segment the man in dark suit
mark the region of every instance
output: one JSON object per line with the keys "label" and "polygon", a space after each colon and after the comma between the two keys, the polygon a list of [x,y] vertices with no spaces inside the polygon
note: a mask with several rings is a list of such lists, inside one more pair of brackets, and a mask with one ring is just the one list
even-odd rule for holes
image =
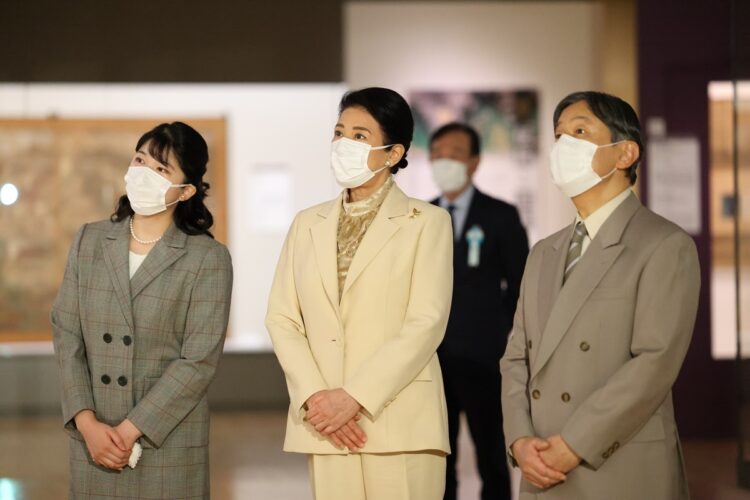
{"label": "man in dark suit", "polygon": [[457,496],[456,464],[459,415],[465,414],[475,447],[478,467],[482,482],[481,500],[511,499],[510,479],[506,461],[501,409],[501,384],[498,362],[504,350],[511,327],[528,250],[527,236],[515,207],[482,193],[473,186],[472,178],[480,162],[480,141],[477,131],[462,123],[450,123],[436,130],[429,141],[433,177],[443,194],[432,202],[448,210],[452,217],[454,232],[454,291],[450,317],[445,337],[438,351],[443,373],[448,410],[451,454],[448,458],[445,500],[455,500]]}

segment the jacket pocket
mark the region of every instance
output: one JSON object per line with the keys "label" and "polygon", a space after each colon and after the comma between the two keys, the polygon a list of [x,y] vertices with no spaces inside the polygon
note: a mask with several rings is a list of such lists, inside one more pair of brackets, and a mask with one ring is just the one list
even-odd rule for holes
{"label": "jacket pocket", "polygon": [[427,364],[417,375],[413,381],[432,381],[433,379],[432,372],[432,368],[433,360],[431,359]]}
{"label": "jacket pocket", "polygon": [[627,288],[615,287],[598,287],[593,290],[589,298],[591,300],[610,300],[621,299],[626,297],[628,292]]}
{"label": "jacket pocket", "polygon": [[661,416],[657,414],[652,416],[642,428],[635,434],[631,440],[631,442],[647,442],[664,440],[665,437],[664,428]]}

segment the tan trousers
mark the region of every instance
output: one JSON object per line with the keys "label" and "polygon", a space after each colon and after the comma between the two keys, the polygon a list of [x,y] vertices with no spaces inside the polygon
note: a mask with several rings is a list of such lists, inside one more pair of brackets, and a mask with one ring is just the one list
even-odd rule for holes
{"label": "tan trousers", "polygon": [[309,471],[315,500],[442,500],[445,488],[446,458],[442,452],[413,452],[407,453],[331,455],[309,455]]}

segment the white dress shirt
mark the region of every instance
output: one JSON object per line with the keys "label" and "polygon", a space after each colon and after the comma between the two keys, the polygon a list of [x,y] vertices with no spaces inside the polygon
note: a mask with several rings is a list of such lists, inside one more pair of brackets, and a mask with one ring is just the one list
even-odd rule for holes
{"label": "white dress shirt", "polygon": [[475,190],[476,189],[471,185],[453,201],[448,200],[444,195],[439,198],[439,205],[448,211],[448,207],[452,205],[454,208],[452,216],[453,220],[454,241],[458,241],[461,237],[465,223],[468,214]]}
{"label": "white dress shirt", "polygon": [[129,250],[129,277],[132,279],[137,270],[143,262],[148,254],[138,254]]}
{"label": "white dress shirt", "polygon": [[581,218],[580,214],[576,216],[576,223],[583,220],[587,230],[587,236],[584,237],[581,250],[581,256],[585,253],[592,240],[595,238],[597,233],[612,214],[631,194],[634,195],[632,190],[629,186],[627,189],[599,208],[585,219]]}

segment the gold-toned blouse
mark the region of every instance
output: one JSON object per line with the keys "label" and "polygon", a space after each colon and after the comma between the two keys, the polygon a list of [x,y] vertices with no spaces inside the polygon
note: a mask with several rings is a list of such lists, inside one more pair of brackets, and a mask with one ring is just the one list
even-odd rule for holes
{"label": "gold-toned blouse", "polygon": [[380,207],[387,196],[394,181],[390,176],[385,183],[372,195],[366,199],[354,202],[347,201],[348,192],[344,195],[343,206],[339,217],[337,235],[337,252],[339,301],[341,298],[345,281],[353,258],[367,231],[377,214]]}

